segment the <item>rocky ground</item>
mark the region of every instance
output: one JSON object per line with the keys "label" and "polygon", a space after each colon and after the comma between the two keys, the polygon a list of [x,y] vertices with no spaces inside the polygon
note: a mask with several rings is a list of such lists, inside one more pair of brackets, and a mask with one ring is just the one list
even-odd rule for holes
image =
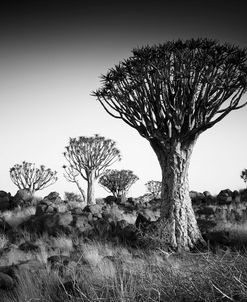
{"label": "rocky ground", "polygon": [[[80,299],[67,301],[101,301],[97,290],[97,299],[93,300],[93,292],[87,293],[91,298],[87,300],[83,295],[85,289],[81,289],[83,277],[90,282],[91,289],[95,292],[98,285],[107,280],[108,287],[110,282],[123,282],[119,278],[126,278],[132,282],[143,280],[143,284],[136,286],[140,289],[148,281],[151,287],[149,292],[150,301],[173,301],[171,300],[157,300],[158,298],[150,298],[155,294],[151,289],[154,285],[151,281],[165,273],[169,275],[172,281],[179,276],[183,280],[196,273],[197,267],[200,278],[196,282],[202,278],[200,274],[204,268],[210,266],[217,257],[211,255],[224,255],[225,259],[233,261],[238,252],[234,248],[232,242],[236,243],[236,233],[229,232],[230,226],[238,225],[244,235],[241,240],[245,243],[247,233],[243,227],[245,220],[246,207],[245,203],[246,191],[238,192],[232,192],[228,190],[221,191],[218,196],[213,196],[208,192],[201,193],[191,192],[191,196],[199,224],[212,249],[205,254],[182,255],[171,253],[149,245],[151,241],[144,236],[142,231],[159,218],[160,199],[154,200],[149,193],[137,199],[130,198],[123,203],[111,196],[104,199],[98,199],[96,204],[88,206],[80,202],[63,200],[56,191],[51,193],[43,199],[34,199],[26,192],[21,190],[13,197],[8,193],[0,190],[0,291],[4,296],[4,302],[14,301],[22,302],[37,298],[42,294],[44,299],[39,301],[57,301],[56,296],[65,295],[66,297],[79,295]],[[238,285],[245,286],[245,266],[241,265],[243,269],[241,277],[237,276],[238,268],[234,276],[240,280]],[[136,300],[120,299],[118,295],[118,299],[108,301],[142,301]],[[55,287],[57,294],[53,298],[51,284]],[[51,279],[45,290],[42,284]],[[163,295],[170,295],[170,289],[166,289]],[[217,262],[221,273],[225,268]],[[30,292],[30,285],[38,292]],[[245,256],[241,256],[238,260],[244,261]],[[22,291],[22,299],[17,297]],[[161,280],[156,280],[157,287]],[[192,296],[196,293],[191,289]],[[196,261],[197,265],[190,265]],[[173,300],[177,301],[190,301],[188,300]],[[113,296],[108,292],[109,297]],[[123,275],[119,276],[120,271]]]}

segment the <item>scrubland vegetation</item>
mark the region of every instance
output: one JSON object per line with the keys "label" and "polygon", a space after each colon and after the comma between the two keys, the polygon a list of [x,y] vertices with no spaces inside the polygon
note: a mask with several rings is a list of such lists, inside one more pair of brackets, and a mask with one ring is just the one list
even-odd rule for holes
{"label": "scrubland vegetation", "polygon": [[[242,243],[241,245],[223,244],[219,242],[209,242],[207,247],[200,250],[177,252],[154,245],[156,238],[149,238],[144,235],[145,245],[134,246],[115,237],[111,237],[106,233],[97,234],[92,238],[73,232],[69,234],[61,232],[55,235],[51,235],[46,232],[39,234],[21,227],[26,222],[35,214],[36,206],[27,206],[27,207],[2,212],[1,217],[12,229],[7,232],[1,231],[0,238],[0,272],[8,272],[13,284],[9,284],[7,280],[3,281],[0,274],[0,290],[1,302],[14,302],[37,301],[47,302],[72,301],[163,301],[247,301],[247,252],[245,248],[247,241],[247,227],[243,224],[225,224],[225,231],[230,231],[232,242]],[[110,216],[116,218],[121,210],[113,206]],[[83,206],[83,202],[74,200],[74,204]],[[74,198],[73,194],[65,194],[69,196]],[[6,281],[6,289],[2,283]]]}

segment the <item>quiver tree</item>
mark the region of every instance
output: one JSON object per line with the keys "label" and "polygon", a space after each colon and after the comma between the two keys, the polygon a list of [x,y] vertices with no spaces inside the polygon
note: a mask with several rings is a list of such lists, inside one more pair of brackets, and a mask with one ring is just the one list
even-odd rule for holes
{"label": "quiver tree", "polygon": [[10,177],[13,183],[20,189],[24,189],[28,191],[29,193],[33,195],[36,191],[41,190],[53,184],[57,181],[57,172],[50,169],[46,169],[44,165],[41,165],[40,168],[36,168],[34,163],[30,163],[23,161],[21,165],[19,164],[15,164],[10,170]]}
{"label": "quiver tree", "polygon": [[202,242],[202,238],[196,222],[189,195],[188,172],[190,159],[193,147],[199,135],[219,122],[230,112],[242,107],[247,103],[241,103],[241,97],[246,90],[247,72],[246,62],[247,56],[246,50],[227,44],[221,45],[216,41],[205,39],[193,39],[185,41],[175,41],[153,46],[148,46],[133,50],[132,56],[108,71],[106,75],[101,76],[102,80],[102,87],[93,93],[108,113],[115,118],[119,118],[138,131],[140,135],[147,139],[156,154],[162,170],[162,190],[161,195],[162,201],[160,222],[164,222],[165,227],[164,232],[170,234],[169,243],[175,248],[186,249],[193,246],[197,243]]}
{"label": "quiver tree", "polygon": [[105,172],[99,179],[99,183],[102,185],[105,190],[113,194],[113,196],[117,198],[121,198],[123,202],[125,198],[127,193],[132,185],[139,179],[131,170],[113,170],[109,169],[105,171]]}
{"label": "quiver tree", "polygon": [[152,180],[150,181],[148,181],[145,185],[148,191],[152,194],[154,198],[156,198],[160,197],[162,184],[160,181],[156,181]]}
{"label": "quiver tree", "polygon": [[247,169],[245,169],[241,171],[241,175],[240,176],[244,181],[247,187]]}
{"label": "quiver tree", "polygon": [[116,148],[116,144],[113,140],[107,139],[98,135],[92,137],[88,137],[70,138],[68,147],[66,145],[66,152],[64,152],[64,155],[69,164],[69,168],[74,173],[78,173],[83,179],[87,181],[87,203],[91,204],[95,203],[94,190],[94,185],[96,180],[100,177],[104,170],[115,162],[120,160],[120,151]]}
{"label": "quiver tree", "polygon": [[82,200],[85,201],[85,193],[81,186],[80,185],[78,178],[79,174],[79,172],[75,170],[72,166],[69,166],[63,165],[63,168],[65,172],[63,175],[67,181],[77,184],[76,185],[81,194]]}

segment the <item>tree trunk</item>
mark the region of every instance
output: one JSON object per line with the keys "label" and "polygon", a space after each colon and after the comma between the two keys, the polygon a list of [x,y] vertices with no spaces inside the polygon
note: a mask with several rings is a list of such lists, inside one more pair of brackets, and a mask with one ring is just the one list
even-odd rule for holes
{"label": "tree trunk", "polygon": [[161,166],[162,173],[161,208],[161,214],[160,221],[162,229],[162,236],[171,247],[180,250],[188,250],[200,244],[205,244],[198,227],[189,194],[188,170],[189,168],[190,158],[195,141],[183,146],[178,142],[169,147],[150,143],[155,151]]}
{"label": "tree trunk", "polygon": [[94,188],[95,178],[94,171],[93,171],[89,173],[88,174],[88,179],[87,196],[87,204],[95,204],[95,195]]}
{"label": "tree trunk", "polygon": [[80,191],[82,198],[83,202],[85,202],[85,195],[84,191],[81,187],[78,181],[76,179],[75,182],[79,191]]}

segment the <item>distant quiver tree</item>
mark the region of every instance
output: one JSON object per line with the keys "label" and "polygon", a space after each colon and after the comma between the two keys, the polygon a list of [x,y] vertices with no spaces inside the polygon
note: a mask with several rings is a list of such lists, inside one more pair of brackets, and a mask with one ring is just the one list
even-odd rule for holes
{"label": "distant quiver tree", "polygon": [[10,177],[13,183],[20,189],[24,189],[28,191],[29,193],[33,195],[36,191],[41,190],[49,186],[50,186],[56,182],[58,178],[57,176],[57,172],[45,167],[44,165],[41,165],[40,168],[36,168],[34,163],[30,163],[23,161],[22,164],[15,164],[10,170]]}
{"label": "distant quiver tree", "polygon": [[145,185],[148,191],[152,194],[154,198],[156,198],[160,197],[161,193],[162,182],[158,181],[150,180],[152,181],[148,181]]}
{"label": "distant quiver tree", "polygon": [[105,172],[99,179],[99,183],[103,186],[105,190],[113,194],[114,197],[118,198],[122,198],[122,200],[125,198],[127,193],[132,185],[139,179],[131,170],[113,170],[109,169],[105,171]]}
{"label": "distant quiver tree", "polygon": [[245,169],[241,171],[241,175],[240,176],[244,181],[247,187],[247,169]]}
{"label": "distant quiver tree", "polygon": [[196,141],[200,134],[220,121],[229,113],[247,104],[240,100],[246,90],[247,76],[247,69],[246,65],[247,53],[245,49],[211,40],[205,39],[178,40],[158,45],[142,47],[132,51],[133,55],[108,71],[105,75],[101,76],[102,87],[93,93],[108,113],[115,118],[119,118],[138,131],[140,135],[147,139],[156,154],[162,170],[161,215],[159,224],[166,239],[174,248],[183,249],[193,248],[197,243],[204,243],[195,218],[189,194],[188,171],[191,154]]}
{"label": "distant quiver tree", "polygon": [[79,182],[78,177],[80,175],[78,171],[77,171],[71,166],[62,165],[65,172],[63,175],[67,181],[71,182],[76,184],[77,187],[80,192],[82,200],[83,201],[85,201],[86,197],[85,198],[85,193],[81,186]]}
{"label": "distant quiver tree", "polygon": [[95,204],[94,187],[95,181],[100,177],[104,170],[115,162],[121,159],[120,155],[120,151],[116,148],[116,144],[113,140],[97,135],[90,137],[86,137],[82,136],[77,138],[70,138],[69,145],[65,147],[66,151],[64,155],[69,164],[69,169],[73,169],[74,173],[78,173],[83,179],[87,181],[87,204]]}

